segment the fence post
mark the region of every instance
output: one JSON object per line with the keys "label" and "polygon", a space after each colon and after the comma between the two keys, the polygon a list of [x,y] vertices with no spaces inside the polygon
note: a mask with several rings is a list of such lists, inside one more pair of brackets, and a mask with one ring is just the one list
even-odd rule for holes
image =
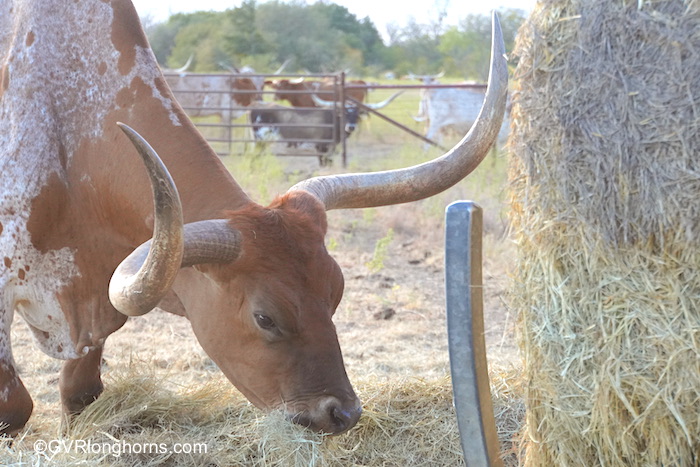
{"label": "fence post", "polygon": [[340,124],[338,129],[336,130],[340,132],[340,139],[342,142],[342,167],[345,168],[347,167],[347,140],[345,131],[345,127],[346,123],[345,118],[346,95],[345,91],[346,83],[346,76],[344,71],[340,73],[340,87],[339,91],[340,95],[338,100],[340,103]]}
{"label": "fence post", "polygon": [[448,338],[454,402],[462,447],[466,465],[470,467],[502,466],[491,397],[484,336],[482,273],[481,268],[482,256],[482,210],[477,204],[467,201],[459,201],[449,205],[446,210],[445,251],[446,299]]}

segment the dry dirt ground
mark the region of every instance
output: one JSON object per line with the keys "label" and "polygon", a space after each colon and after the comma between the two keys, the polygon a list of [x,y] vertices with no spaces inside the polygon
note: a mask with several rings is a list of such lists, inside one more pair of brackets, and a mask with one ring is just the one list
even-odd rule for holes
{"label": "dry dirt ground", "polygon": [[[489,366],[506,367],[519,364],[513,332],[514,320],[504,301],[513,246],[506,235],[505,221],[498,211],[501,200],[487,199],[477,193],[465,193],[463,189],[445,198],[419,207],[413,204],[373,209],[329,213],[328,247],[344,272],[346,285],[344,297],[334,319],[350,379],[371,375],[389,380],[400,377],[431,378],[449,374],[444,297],[443,223],[440,214],[448,202],[466,195],[493,209],[485,211],[484,296],[485,324]],[[124,327],[108,339],[104,356],[104,374],[127,367],[134,362],[146,363],[178,385],[197,383],[220,376],[218,370],[197,343],[186,319],[156,311],[142,317],[130,319]],[[25,324],[18,318],[15,322],[12,335],[14,352],[22,378],[34,399],[35,409],[30,424],[33,430],[54,432],[60,411],[57,382],[61,362],[48,358],[35,348]],[[318,169],[315,157],[284,162],[286,171],[295,172]],[[381,154],[362,147],[361,140],[353,151],[364,155]],[[380,240],[388,237],[390,227],[394,235],[382,250]],[[438,214],[425,216],[426,209],[437,210]],[[488,190],[496,194],[500,188]]]}

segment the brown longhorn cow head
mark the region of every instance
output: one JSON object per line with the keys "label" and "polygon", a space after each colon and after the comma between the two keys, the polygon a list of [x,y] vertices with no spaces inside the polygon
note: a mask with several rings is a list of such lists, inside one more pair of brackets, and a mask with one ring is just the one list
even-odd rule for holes
{"label": "brown longhorn cow head", "polygon": [[252,403],[263,408],[284,408],[292,420],[318,431],[337,434],[349,429],[358,421],[362,407],[346,375],[332,317],[343,293],[343,274],[324,246],[326,210],[380,206],[408,202],[432,196],[454,185],[476,168],[488,152],[500,129],[507,95],[507,69],[499,22],[494,14],[492,50],[489,85],[479,118],[466,136],[449,152],[430,162],[395,171],[316,177],[297,184],[266,208],[253,203],[222,218],[184,225],[177,190],[164,165],[145,140],[128,127],[122,126],[145,161],[153,185],[156,219],[153,237],[122,262],[110,282],[110,298],[116,309],[130,316],[145,314],[166,299],[180,302],[201,345],[228,378]]}

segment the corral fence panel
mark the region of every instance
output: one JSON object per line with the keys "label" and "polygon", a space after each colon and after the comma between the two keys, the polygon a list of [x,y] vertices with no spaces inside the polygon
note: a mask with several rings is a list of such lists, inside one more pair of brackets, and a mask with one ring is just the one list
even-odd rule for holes
{"label": "corral fence panel", "polygon": [[[342,157],[343,167],[347,164],[347,139],[345,131],[346,114],[340,102],[349,102],[359,107],[361,114],[377,116],[402,132],[431,145],[443,147],[398,120],[410,114],[417,115],[417,107],[390,112],[391,104],[385,109],[376,110],[365,105],[352,97],[353,91],[389,90],[418,93],[433,88],[464,88],[485,90],[485,84],[393,84],[361,83],[346,79],[345,73],[325,74],[299,74],[171,73],[165,72],[164,76],[180,105],[219,155],[232,155],[253,154],[272,144],[273,153],[280,156],[315,156],[321,159],[335,153]],[[289,95],[309,98],[313,94],[330,103],[330,107],[317,107],[307,108],[309,118],[279,118],[283,122],[265,124],[267,131],[255,133],[256,124],[250,120],[251,109],[274,106],[281,117],[286,113],[291,114],[299,110],[285,101],[275,101],[276,90],[268,84],[281,80],[313,84],[302,88],[284,91]],[[323,123],[311,117],[315,113],[331,113],[337,121]],[[256,87],[242,88],[240,83],[245,81],[257,83]],[[324,83],[323,91],[319,92],[318,85]],[[244,105],[241,101],[252,101],[251,105]],[[295,133],[305,135],[299,138]]]}
{"label": "corral fence panel", "polygon": [[[345,147],[344,133],[337,130],[344,127],[344,114],[340,105],[342,93],[341,74],[318,74],[290,75],[218,73],[214,74],[192,73],[163,73],[177,101],[219,155],[242,154],[260,150],[263,141],[255,138],[253,123],[250,119],[250,110],[255,107],[267,107],[278,103],[280,115],[295,113],[296,109],[284,102],[274,102],[275,89],[260,85],[266,81],[285,79],[293,82],[302,80],[312,82],[324,81],[330,83],[333,90],[332,96],[325,94],[325,100],[332,102],[331,108],[309,108],[305,110],[308,119],[283,119],[291,122],[265,124],[272,132],[288,135],[275,138],[276,147],[282,148],[276,155],[301,155],[322,156],[317,148],[339,146]],[[330,113],[339,119],[339,125],[317,121],[322,119],[312,117],[315,113],[322,114]],[[301,132],[322,135],[318,137],[294,138],[295,128],[308,130]],[[312,90],[289,90],[287,94],[313,94]],[[259,84],[252,88],[243,88],[240,83],[248,81]],[[251,105],[245,105],[246,100],[253,101]]]}

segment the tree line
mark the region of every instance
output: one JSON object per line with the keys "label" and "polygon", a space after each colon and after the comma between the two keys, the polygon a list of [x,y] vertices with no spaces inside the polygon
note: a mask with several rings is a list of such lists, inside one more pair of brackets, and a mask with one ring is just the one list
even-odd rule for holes
{"label": "tree line", "polygon": [[[180,68],[192,55],[193,59],[189,71],[218,72],[225,68],[249,66],[259,72],[268,72],[276,69],[287,60],[286,72],[323,73],[346,71],[357,76],[382,76],[389,72],[399,76],[410,73],[426,74],[444,71],[446,75],[469,80],[486,81],[490,48],[491,18],[487,15],[467,15],[455,26],[445,26],[440,19],[425,25],[414,21],[403,27],[390,27],[388,44],[384,42],[376,27],[368,17],[359,19],[345,7],[326,1],[308,4],[297,1],[272,1],[259,3],[255,0],[244,0],[241,5],[221,12],[199,12],[173,15],[164,23],[150,23],[147,17],[143,19],[148,37],[158,61],[165,67]],[[507,50],[512,50],[515,35],[526,16],[525,11],[514,9],[498,10]]]}

